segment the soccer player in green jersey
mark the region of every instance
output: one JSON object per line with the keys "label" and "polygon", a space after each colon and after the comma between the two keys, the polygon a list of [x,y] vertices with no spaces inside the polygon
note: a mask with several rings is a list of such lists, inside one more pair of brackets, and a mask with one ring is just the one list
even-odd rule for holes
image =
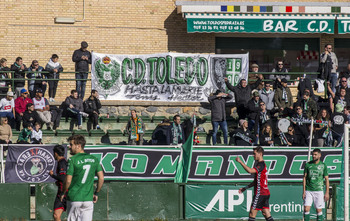
{"label": "soccer player in green jersey", "polygon": [[[91,221],[93,217],[93,203],[96,203],[98,199],[98,194],[102,187],[104,180],[103,172],[99,160],[95,157],[84,152],[84,147],[86,143],[85,138],[81,135],[74,135],[68,138],[70,152],[72,156],[68,161],[67,175],[64,184],[61,200],[63,199],[65,193],[68,189],[67,197],[68,221]],[[95,174],[97,174],[98,180],[96,192],[93,192],[93,188]]]}
{"label": "soccer player in green jersey", "polygon": [[[312,156],[313,160],[307,163],[304,170],[303,185],[304,214],[304,221],[310,221],[310,209],[313,201],[317,212],[317,221],[323,221],[323,216],[322,209],[325,208],[325,203],[329,198],[329,180],[327,168],[326,164],[320,161],[321,155],[321,150],[316,148],[312,152]],[[324,195],[324,179],[326,182],[326,191]]]}

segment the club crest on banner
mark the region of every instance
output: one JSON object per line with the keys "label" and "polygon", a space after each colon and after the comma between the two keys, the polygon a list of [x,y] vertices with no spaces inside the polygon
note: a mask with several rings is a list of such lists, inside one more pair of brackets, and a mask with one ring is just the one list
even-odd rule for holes
{"label": "club crest on banner", "polygon": [[55,162],[54,156],[47,150],[43,148],[39,147],[34,147],[26,150],[21,153],[18,158],[15,170],[19,178],[24,182],[37,183],[46,181],[49,177],[49,171],[54,170]]}
{"label": "club crest on banner", "polygon": [[120,91],[120,86],[118,82],[120,75],[121,70],[120,69],[121,65],[116,61],[107,56],[106,56],[101,59],[97,59],[94,64],[96,80],[96,89],[98,90],[99,94],[107,98],[109,95],[117,93]]}

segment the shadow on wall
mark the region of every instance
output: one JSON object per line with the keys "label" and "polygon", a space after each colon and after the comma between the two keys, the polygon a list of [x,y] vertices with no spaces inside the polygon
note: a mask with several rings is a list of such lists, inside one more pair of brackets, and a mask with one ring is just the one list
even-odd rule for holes
{"label": "shadow on wall", "polygon": [[167,31],[168,39],[168,52],[189,53],[215,53],[215,37],[214,33],[187,33],[187,24],[186,20],[182,16],[182,14],[178,14],[176,8],[168,17],[164,22],[164,26]]}

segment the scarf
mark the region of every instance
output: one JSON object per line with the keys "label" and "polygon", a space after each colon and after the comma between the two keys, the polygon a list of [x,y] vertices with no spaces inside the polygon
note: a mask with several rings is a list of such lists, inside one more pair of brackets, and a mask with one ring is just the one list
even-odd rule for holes
{"label": "scarf", "polygon": [[60,63],[58,62],[54,62],[50,59],[48,63],[51,67],[55,68],[54,69],[59,67],[60,65]]}
{"label": "scarf", "polygon": [[285,88],[283,86],[282,91],[283,89],[282,94],[282,100],[285,100],[285,103],[288,103],[288,98],[287,93]]}
{"label": "scarf", "polygon": [[179,136],[182,140],[182,129],[180,125],[176,125],[174,121],[173,123],[172,132],[173,137],[173,141],[172,143],[173,145],[177,145],[179,142]]}
{"label": "scarf", "polygon": [[241,138],[243,140],[248,143],[252,145],[253,143],[252,139],[244,134],[243,134],[239,132],[237,132],[234,136]]}
{"label": "scarf", "polygon": [[273,91],[269,90],[266,90],[265,88],[261,89],[263,90],[263,93],[268,95],[269,94]]}
{"label": "scarf", "polygon": [[308,109],[308,102],[310,98],[308,100],[304,101],[304,110],[307,111]]}
{"label": "scarf", "polygon": [[130,119],[131,123],[131,132],[130,139],[133,140],[139,141],[139,134],[143,134],[142,124],[142,120],[136,116],[136,118],[135,119],[131,117]]}
{"label": "scarf", "polygon": [[260,119],[261,117],[262,124],[266,123],[269,119],[269,115],[268,117],[267,112],[261,112]]}

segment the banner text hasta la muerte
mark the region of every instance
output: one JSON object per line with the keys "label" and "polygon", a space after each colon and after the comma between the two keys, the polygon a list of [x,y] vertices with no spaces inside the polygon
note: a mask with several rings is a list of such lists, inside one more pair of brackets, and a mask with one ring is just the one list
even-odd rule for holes
{"label": "banner text hasta la muerte", "polygon": [[131,100],[170,101],[206,101],[209,94],[217,89],[227,90],[224,81],[224,77],[227,77],[234,86],[242,78],[247,78],[248,68],[248,55],[209,55],[169,53],[163,54],[141,55],[110,55],[93,53],[92,60],[92,87],[98,90],[101,95],[106,99],[111,100]]}

